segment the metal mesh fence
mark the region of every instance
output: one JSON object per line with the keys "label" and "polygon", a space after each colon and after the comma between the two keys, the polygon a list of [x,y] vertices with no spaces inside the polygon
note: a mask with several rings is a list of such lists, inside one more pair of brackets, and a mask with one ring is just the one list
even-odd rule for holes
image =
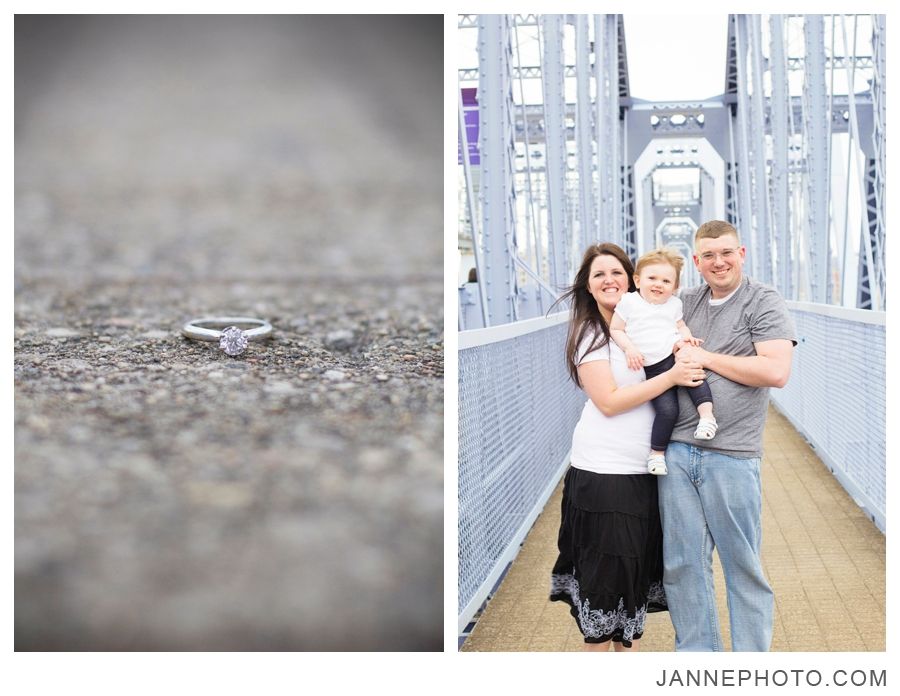
{"label": "metal mesh fence", "polygon": [[546,321],[538,331],[459,350],[459,467],[458,490],[459,512],[459,550],[458,605],[461,618],[466,607],[485,598],[497,566],[511,559],[521,539],[523,525],[531,523],[545,503],[545,491],[554,485],[570,450],[573,429],[585,401],[584,393],[570,381],[563,358],[567,324],[560,323],[547,327]]}
{"label": "metal mesh fence", "polygon": [[791,377],[785,388],[771,391],[772,400],[813,447],[856,501],[884,532],[885,523],[886,402],[884,313],[861,310],[842,310],[837,317],[831,308],[789,303],[797,329],[798,345],[795,351]]}

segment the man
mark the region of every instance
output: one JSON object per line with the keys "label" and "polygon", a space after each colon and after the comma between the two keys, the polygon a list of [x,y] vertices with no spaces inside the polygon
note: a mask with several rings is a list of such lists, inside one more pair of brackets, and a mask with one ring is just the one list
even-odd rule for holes
{"label": "man", "polygon": [[680,414],[666,456],[668,475],[659,479],[659,499],[664,538],[664,583],[676,635],[676,651],[719,651],[724,649],[717,617],[711,555],[716,547],[725,572],[733,651],[767,651],[771,643],[774,595],[762,571],[760,556],[761,530],[761,497],[760,466],[763,431],[768,402],[768,388],[785,386],[790,373],[795,331],[784,302],[775,290],[744,275],[742,270],[746,252],[734,227],[725,221],[709,221],[696,231],[693,260],[707,284],[682,292],[684,319],[694,336],[704,339],[702,347],[684,346],[677,358],[697,360],[706,370],[714,401],[718,428],[713,440],[696,440],[693,436],[699,417],[684,389],[679,391]]}

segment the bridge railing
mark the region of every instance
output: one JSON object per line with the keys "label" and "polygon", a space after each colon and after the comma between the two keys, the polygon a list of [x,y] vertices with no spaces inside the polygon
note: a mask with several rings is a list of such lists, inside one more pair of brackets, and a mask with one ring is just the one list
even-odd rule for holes
{"label": "bridge railing", "polygon": [[886,404],[886,353],[885,312],[845,308],[830,305],[787,302],[797,328],[798,345],[794,352],[791,378],[785,388],[771,390],[772,401],[814,448],[817,454],[858,504],[881,530],[885,531]]}
{"label": "bridge railing", "polygon": [[587,397],[568,378],[564,357],[568,314],[564,312],[552,316],[459,333],[459,476],[458,480],[459,534],[458,620],[460,632],[474,615],[511,560],[567,467],[573,430]]}

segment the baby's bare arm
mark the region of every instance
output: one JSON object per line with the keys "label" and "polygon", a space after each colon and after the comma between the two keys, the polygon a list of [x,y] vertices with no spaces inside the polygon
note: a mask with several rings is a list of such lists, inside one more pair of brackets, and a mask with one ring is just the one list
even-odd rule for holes
{"label": "baby's bare arm", "polygon": [[612,338],[623,351],[636,350],[634,345],[626,333],[626,324],[619,314],[614,313],[610,325],[610,333]]}
{"label": "baby's bare arm", "polygon": [[688,327],[683,320],[678,320],[676,323],[676,327],[683,339],[684,343],[691,345],[698,346],[703,342],[702,339],[695,338]]}
{"label": "baby's bare arm", "polygon": [[631,340],[626,333],[626,322],[615,312],[610,325],[610,333],[613,339],[626,355],[627,362],[630,369],[635,370],[639,369],[644,365],[644,360],[643,356]]}

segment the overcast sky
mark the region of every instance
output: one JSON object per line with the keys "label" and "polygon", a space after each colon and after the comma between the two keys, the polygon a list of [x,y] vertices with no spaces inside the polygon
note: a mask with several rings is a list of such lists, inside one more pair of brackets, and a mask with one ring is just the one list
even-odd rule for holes
{"label": "overcast sky", "polygon": [[655,101],[695,101],[722,94],[725,88],[725,68],[728,14],[704,15],[640,15],[624,14],[624,21],[630,90],[633,97]]}

